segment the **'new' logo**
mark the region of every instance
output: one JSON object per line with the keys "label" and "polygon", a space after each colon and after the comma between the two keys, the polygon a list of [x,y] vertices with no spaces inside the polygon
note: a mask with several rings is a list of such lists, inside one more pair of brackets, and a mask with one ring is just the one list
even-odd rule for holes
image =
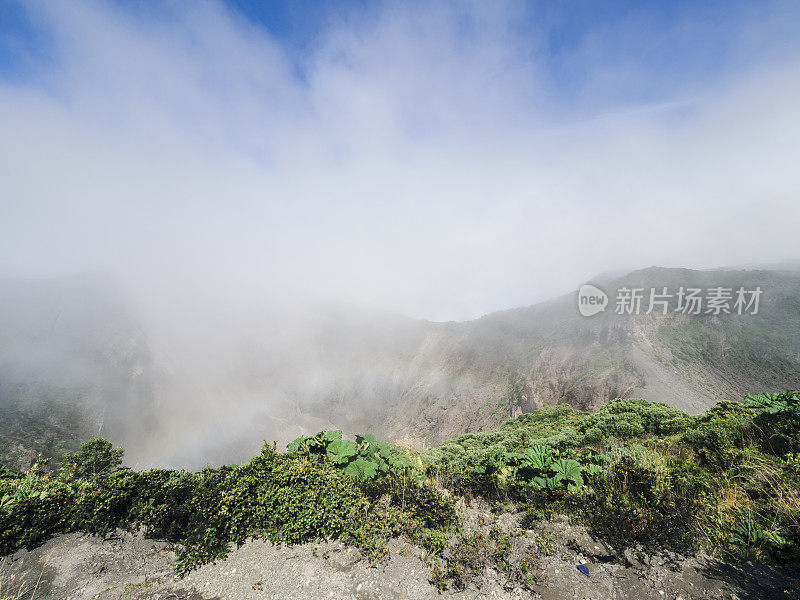
{"label": "'new' logo", "polygon": [[580,314],[588,317],[604,311],[608,303],[608,296],[604,291],[590,284],[585,284],[578,290],[578,306]]}

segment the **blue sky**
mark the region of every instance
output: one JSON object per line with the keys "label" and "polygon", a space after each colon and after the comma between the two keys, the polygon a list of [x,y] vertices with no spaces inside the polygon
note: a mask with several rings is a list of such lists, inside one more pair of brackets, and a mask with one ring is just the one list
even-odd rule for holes
{"label": "blue sky", "polygon": [[[552,105],[590,110],[623,103],[655,102],[664,97],[688,93],[710,79],[720,79],[750,67],[767,55],[797,50],[798,42],[797,30],[800,25],[800,4],[789,2],[658,0],[575,0],[563,2],[523,2],[515,5],[514,32],[521,40],[536,38],[536,45],[529,51],[546,66]],[[247,0],[224,0],[228,9],[274,36],[294,62],[299,77],[303,77],[310,57],[333,23],[366,23],[392,3],[333,0],[278,0],[266,2]],[[23,3],[16,0],[0,0],[0,76],[10,80],[25,80],[57,59],[46,28],[28,13]],[[615,78],[612,72],[602,89],[593,89],[592,100],[575,101],[592,77],[594,70],[637,69],[639,77]],[[177,3],[145,1],[111,2],[124,10],[168,17]]]}
{"label": "blue sky", "polygon": [[[599,109],[613,103],[656,102],[665,95],[687,92],[711,79],[723,78],[751,66],[765,55],[797,49],[800,23],[800,5],[792,2],[767,2],[747,0],[567,0],[518,3],[513,32],[521,39],[537,37],[537,44],[531,51],[535,58],[545,62],[554,104],[569,105],[592,77],[592,70],[615,66],[622,69],[633,67],[646,76],[625,79],[615,78],[596,97]],[[363,18],[375,11],[379,3],[318,1],[280,2],[255,2],[244,0],[230,0],[227,4],[247,18],[264,26],[296,54],[300,64],[331,21]]]}
{"label": "blue sky", "polygon": [[[181,2],[78,0],[70,2],[0,0],[0,274],[49,276],[101,268],[119,274],[135,293],[159,287],[270,290],[289,288],[431,318],[469,318],[492,310],[528,304],[572,289],[600,271],[656,265],[700,268],[796,258],[794,223],[800,222],[800,38],[800,2],[595,2],[248,2],[244,0]],[[743,245],[742,238],[771,239],[771,244]]]}

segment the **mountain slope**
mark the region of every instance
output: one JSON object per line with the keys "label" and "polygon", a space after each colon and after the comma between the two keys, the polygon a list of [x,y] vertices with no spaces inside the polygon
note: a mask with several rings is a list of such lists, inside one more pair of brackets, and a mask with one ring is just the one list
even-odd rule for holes
{"label": "mountain slope", "polygon": [[[54,456],[99,433],[125,446],[131,464],[193,467],[241,460],[257,451],[264,439],[287,443],[299,435],[332,428],[351,433],[370,431],[382,438],[420,448],[437,444],[465,432],[491,428],[512,414],[564,402],[581,409],[595,409],[614,397],[641,397],[698,413],[720,399],[738,399],[748,393],[800,387],[800,274],[794,271],[725,269],[709,271],[651,268],[604,280],[600,286],[611,296],[606,311],[590,318],[579,315],[576,292],[530,307],[498,312],[470,322],[431,323],[382,312],[323,302],[298,303],[290,309],[261,303],[194,312],[183,309],[164,322],[139,320],[123,299],[98,282],[85,278],[40,282],[3,282],[0,294],[0,461],[24,467],[39,452]],[[758,315],[687,315],[676,312],[673,297],[667,314],[649,314],[619,315],[614,312],[616,290],[625,286],[644,288],[762,288]]]}
{"label": "mountain slope", "polygon": [[[516,401],[515,410],[527,411],[561,402],[583,409],[595,409],[614,397],[642,397],[698,413],[722,399],[737,399],[754,390],[775,391],[800,384],[800,275],[794,272],[729,270],[699,271],[653,268],[632,273],[606,283],[605,287],[611,294],[611,303],[605,312],[589,318],[578,314],[576,293],[527,308],[500,312],[466,323],[432,324],[415,357],[423,376],[379,404],[380,410],[370,425],[388,437],[418,444],[435,443],[464,431],[481,429],[495,424],[510,413],[509,396]],[[647,313],[644,305],[639,315],[615,314],[613,291],[624,286],[643,288],[701,288],[763,289],[758,314],[685,315],[675,311],[677,299],[671,299],[667,314]],[[330,421],[341,422],[351,404],[325,414]]]}

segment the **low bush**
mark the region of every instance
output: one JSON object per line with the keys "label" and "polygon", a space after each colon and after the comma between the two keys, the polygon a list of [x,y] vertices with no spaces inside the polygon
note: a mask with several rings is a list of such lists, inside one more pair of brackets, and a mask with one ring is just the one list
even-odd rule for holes
{"label": "low bush", "polygon": [[778,394],[766,394],[747,396],[744,403],[745,407],[757,411],[753,423],[763,450],[780,456],[800,451],[800,392],[789,390]]}
{"label": "low bush", "polygon": [[608,438],[626,439],[640,437],[647,435],[666,436],[684,432],[693,422],[693,418],[684,412],[661,403],[652,403],[638,399],[614,399],[595,413],[588,416],[581,421],[579,427],[580,432],[589,437],[583,442],[599,443]]}
{"label": "low bush", "polygon": [[[225,556],[233,545],[241,545],[248,537],[257,536],[279,543],[298,543],[328,537],[340,537],[374,555],[376,531],[399,533],[398,522],[407,521],[414,525],[449,527],[456,518],[452,502],[428,485],[408,480],[404,492],[409,500],[404,509],[394,506],[392,511],[378,510],[369,493],[325,457],[301,452],[281,454],[266,445],[260,454],[244,465],[202,470],[196,473],[156,470],[139,473],[128,469],[96,469],[94,449],[101,447],[93,440],[56,476],[35,468],[21,477],[6,473],[0,479],[0,554],[9,554],[22,547],[31,548],[57,533],[78,530],[101,534],[117,527],[141,526],[147,535],[178,543],[177,571],[182,574],[205,563]],[[396,505],[400,498],[389,494],[390,504]]]}
{"label": "low bush", "polygon": [[696,519],[702,508],[702,499],[708,485],[701,471],[681,463],[671,464],[662,470],[642,463],[633,454],[624,454],[594,482],[591,490],[583,500],[577,512],[593,534],[609,543],[620,554],[628,548],[636,546],[648,551],[665,550],[686,553],[697,548],[699,543]]}
{"label": "low bush", "polygon": [[493,525],[487,532],[474,530],[459,533],[447,546],[440,557],[434,558],[430,580],[441,592],[452,586],[457,590],[464,590],[471,582],[480,583],[486,569],[493,568],[508,584],[529,589],[542,578],[542,574],[538,567],[538,554],[535,546],[524,544],[519,531],[503,530]]}

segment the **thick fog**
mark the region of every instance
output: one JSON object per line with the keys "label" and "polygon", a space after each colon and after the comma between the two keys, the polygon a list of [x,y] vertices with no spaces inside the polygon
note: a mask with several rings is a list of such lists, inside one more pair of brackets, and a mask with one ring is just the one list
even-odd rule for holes
{"label": "thick fog", "polygon": [[643,11],[586,29],[572,45],[553,55],[549,13],[537,3],[381,3],[359,10],[320,8],[315,34],[299,47],[219,2],[129,3],[81,1],[21,3],[16,7],[36,41],[37,52],[6,35],[0,89],[0,273],[13,276],[42,277],[97,270],[113,274],[144,307],[178,306],[279,293],[309,294],[435,320],[466,319],[497,309],[528,304],[567,291],[606,268],[657,265],[699,267],[778,261],[796,257],[796,228],[800,218],[800,47],[794,26],[800,14],[795,3],[766,3],[717,15],[673,20],[661,27]]}
{"label": "thick fog", "polygon": [[[800,7],[795,3],[770,2],[656,18],[645,8],[596,22],[545,3],[380,3],[342,8],[322,4],[280,31],[223,2],[78,2],[8,2],[0,14],[18,20],[18,29],[0,25],[0,278],[51,281],[0,286],[1,393],[23,389],[23,399],[81,397],[99,432],[127,445],[131,462],[182,466],[247,458],[264,439],[286,440],[304,431],[385,423],[381,403],[496,397],[497,389],[475,389],[497,379],[502,363],[483,364],[460,339],[456,325],[417,321],[467,320],[503,308],[525,306],[568,292],[598,273],[656,265],[701,268],[796,260],[800,186]],[[407,435],[395,409],[391,435]]]}

